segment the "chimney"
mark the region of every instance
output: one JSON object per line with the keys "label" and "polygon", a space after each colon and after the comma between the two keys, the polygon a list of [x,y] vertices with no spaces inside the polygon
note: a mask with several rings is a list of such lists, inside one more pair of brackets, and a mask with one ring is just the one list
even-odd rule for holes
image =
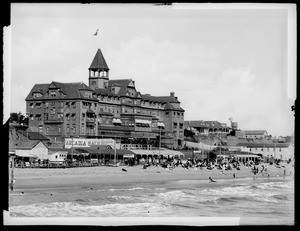
{"label": "chimney", "polygon": [[174,97],[175,93],[174,92],[170,92],[170,97]]}

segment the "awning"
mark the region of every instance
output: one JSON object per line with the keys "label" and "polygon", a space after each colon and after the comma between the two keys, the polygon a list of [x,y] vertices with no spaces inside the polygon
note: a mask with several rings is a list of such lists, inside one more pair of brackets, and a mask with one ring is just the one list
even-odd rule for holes
{"label": "awning", "polygon": [[256,158],[260,158],[260,156],[256,155],[236,155],[236,157],[238,157],[239,159],[239,157],[243,158],[247,158],[251,157],[252,159],[252,157]]}
{"label": "awning", "polygon": [[123,122],[121,120],[117,118],[113,118],[112,123],[117,123],[121,124]]}
{"label": "awning", "polygon": [[25,157],[36,158],[38,157],[28,153],[16,153],[16,156],[21,157]]}
{"label": "awning", "polygon": [[157,125],[159,127],[165,127],[164,123],[160,122],[158,122]]}
{"label": "awning", "polygon": [[149,120],[139,119],[135,119],[135,123],[143,124],[150,125],[151,125],[152,122]]}

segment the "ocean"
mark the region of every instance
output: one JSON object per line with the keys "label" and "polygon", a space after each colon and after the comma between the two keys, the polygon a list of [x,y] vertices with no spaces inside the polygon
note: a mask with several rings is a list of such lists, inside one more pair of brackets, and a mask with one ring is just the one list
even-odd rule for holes
{"label": "ocean", "polygon": [[[27,196],[23,204],[11,206],[9,210],[11,217],[240,217],[240,225],[294,225],[294,182],[292,178],[288,179],[279,178],[269,179],[262,179],[244,178],[246,179],[218,180],[215,182],[211,182],[200,180],[184,180],[153,183],[146,183],[138,185],[123,185],[107,187],[96,186],[83,188],[69,188],[56,190],[52,189],[53,194],[49,195],[50,189],[45,189],[44,191],[32,192],[30,196]],[[22,197],[22,194],[17,194],[13,197]]]}

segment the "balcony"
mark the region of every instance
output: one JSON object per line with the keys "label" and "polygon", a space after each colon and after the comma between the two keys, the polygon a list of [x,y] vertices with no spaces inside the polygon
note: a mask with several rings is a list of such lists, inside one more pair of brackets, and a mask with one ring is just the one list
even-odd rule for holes
{"label": "balcony", "polygon": [[87,116],[86,120],[86,123],[89,124],[95,124],[95,120],[96,122],[95,118],[89,118]]}
{"label": "balcony", "polygon": [[45,119],[44,122],[46,124],[59,124],[64,122],[62,118],[57,118],[55,119]]}
{"label": "balcony", "polygon": [[86,134],[86,136],[96,136],[95,132],[93,131],[87,131]]}

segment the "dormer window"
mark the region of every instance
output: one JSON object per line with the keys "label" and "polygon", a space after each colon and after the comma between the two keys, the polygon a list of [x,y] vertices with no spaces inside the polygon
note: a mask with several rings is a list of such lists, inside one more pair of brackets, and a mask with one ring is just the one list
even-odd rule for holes
{"label": "dormer window", "polygon": [[50,91],[50,96],[52,97],[56,97],[56,91]]}
{"label": "dormer window", "polygon": [[33,93],[33,97],[36,98],[37,98],[41,97],[41,93]]}

